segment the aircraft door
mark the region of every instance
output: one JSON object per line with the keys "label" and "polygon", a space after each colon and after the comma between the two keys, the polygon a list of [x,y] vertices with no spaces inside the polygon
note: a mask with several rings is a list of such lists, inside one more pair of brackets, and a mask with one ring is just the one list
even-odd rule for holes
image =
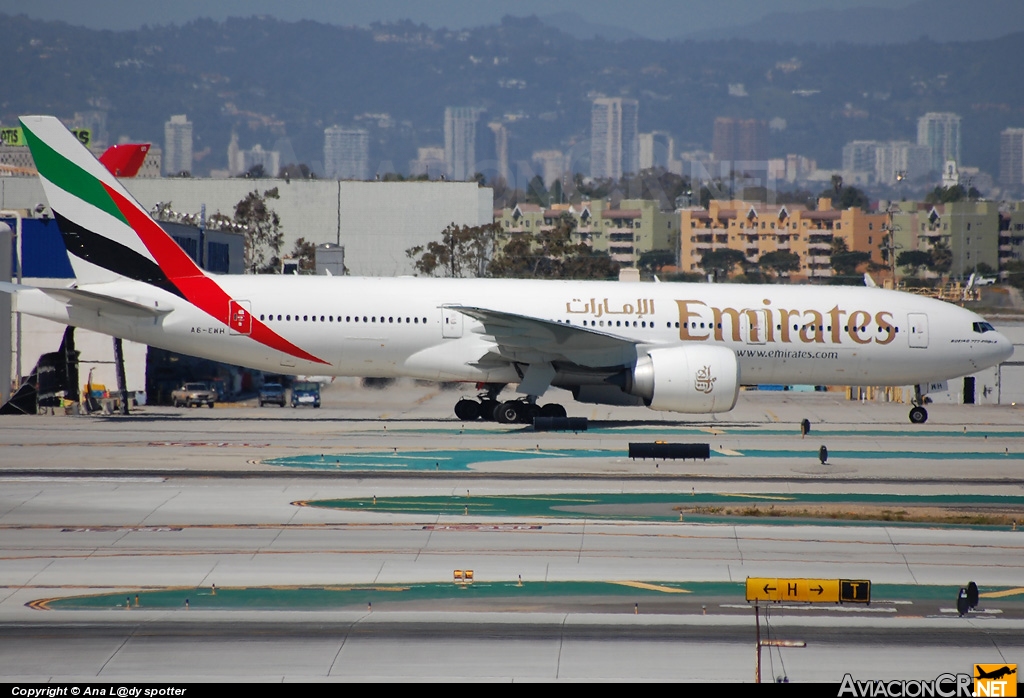
{"label": "aircraft door", "polygon": [[462,337],[463,331],[463,315],[459,311],[447,308],[442,308],[442,338],[458,338]]}
{"label": "aircraft door", "polygon": [[908,313],[909,335],[909,346],[913,348],[928,348],[928,319],[926,314],[920,313]]}
{"label": "aircraft door", "polygon": [[252,328],[251,303],[245,300],[229,300],[229,326],[231,335],[250,335]]}
{"label": "aircraft door", "polygon": [[742,334],[746,343],[754,345],[762,345],[766,343],[768,324],[770,321],[767,310],[751,310],[743,313],[741,320]]}

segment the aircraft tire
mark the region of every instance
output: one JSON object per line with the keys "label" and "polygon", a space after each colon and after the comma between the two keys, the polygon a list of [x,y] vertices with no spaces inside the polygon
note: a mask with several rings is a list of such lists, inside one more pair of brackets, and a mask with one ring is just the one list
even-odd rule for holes
{"label": "aircraft tire", "polygon": [[565,409],[562,405],[555,403],[550,403],[543,406],[540,411],[540,416],[544,417],[561,418],[567,418],[567,413]]}
{"label": "aircraft tire", "polygon": [[473,400],[463,398],[459,400],[454,407],[456,417],[461,421],[474,421],[480,417],[481,404]]}
{"label": "aircraft tire", "polygon": [[927,410],[924,407],[916,406],[911,409],[909,417],[911,422],[915,424],[922,424],[926,422],[928,418]]}
{"label": "aircraft tire", "polygon": [[519,403],[519,417],[518,422],[526,424],[532,424],[535,417],[540,416],[541,412],[540,408],[534,404],[529,404]]}
{"label": "aircraft tire", "polygon": [[480,418],[485,421],[497,421],[495,413],[500,403],[495,400],[484,399],[480,401],[480,405],[478,409],[478,413]]}
{"label": "aircraft tire", "polygon": [[500,404],[495,410],[496,421],[505,424],[511,424],[515,423],[519,420],[522,410],[520,403],[516,401],[509,401]]}

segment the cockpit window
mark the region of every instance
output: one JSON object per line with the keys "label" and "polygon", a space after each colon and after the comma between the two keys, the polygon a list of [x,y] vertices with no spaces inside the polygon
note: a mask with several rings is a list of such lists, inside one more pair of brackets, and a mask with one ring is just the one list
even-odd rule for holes
{"label": "cockpit window", "polygon": [[995,331],[995,329],[990,323],[986,322],[973,322],[973,331],[976,333],[983,333],[991,331]]}

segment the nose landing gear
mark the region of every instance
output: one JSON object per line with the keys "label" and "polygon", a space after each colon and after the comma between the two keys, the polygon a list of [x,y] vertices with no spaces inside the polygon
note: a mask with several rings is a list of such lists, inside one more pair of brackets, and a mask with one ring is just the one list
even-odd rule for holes
{"label": "nose landing gear", "polygon": [[927,410],[923,407],[924,401],[920,386],[915,384],[915,396],[912,402],[913,407],[910,411],[909,416],[911,423],[916,424],[922,424],[926,422],[928,418]]}

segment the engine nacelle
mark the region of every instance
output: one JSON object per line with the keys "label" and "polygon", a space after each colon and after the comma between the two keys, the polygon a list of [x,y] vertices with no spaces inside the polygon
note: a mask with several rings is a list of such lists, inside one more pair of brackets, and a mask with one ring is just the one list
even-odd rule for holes
{"label": "engine nacelle", "polygon": [[647,355],[639,359],[631,374],[627,374],[626,392],[643,398],[650,409],[686,413],[704,413],[727,412],[733,408],[738,397],[739,385],[739,367],[736,355],[731,349],[719,346],[696,345],[651,350]]}

